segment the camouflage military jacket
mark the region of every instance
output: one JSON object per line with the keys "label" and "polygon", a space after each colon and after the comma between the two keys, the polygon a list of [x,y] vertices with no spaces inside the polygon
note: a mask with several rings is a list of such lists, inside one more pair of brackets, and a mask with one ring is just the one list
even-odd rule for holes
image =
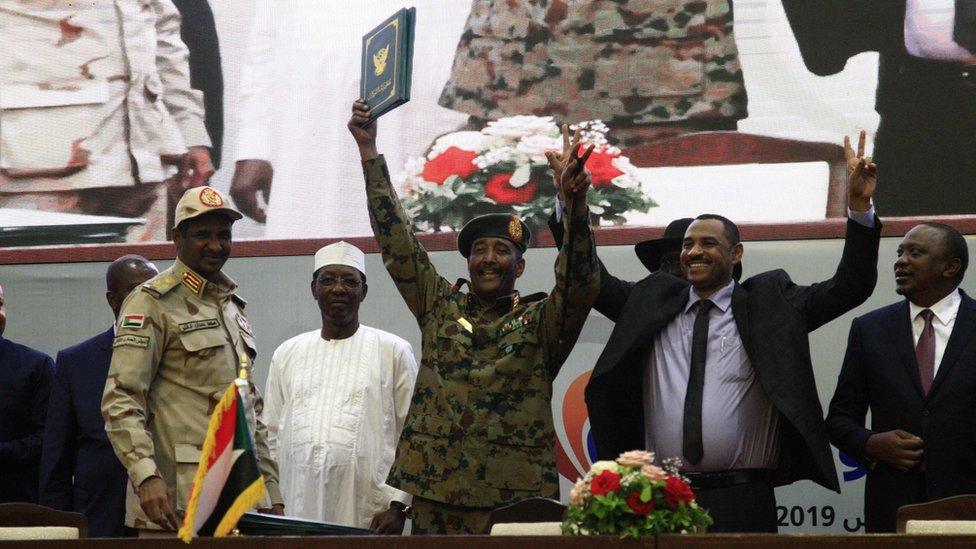
{"label": "camouflage military jacket", "polygon": [[[173,266],[142,285],[128,296],[119,315],[111,363],[102,403],[107,435],[131,482],[127,487],[126,525],[138,528],[159,528],[143,514],[133,489],[151,475],[160,475],[166,482],[180,511],[186,506],[213,408],[229,385],[237,376],[241,354],[256,355],[254,338],[244,310],[245,301],[236,295],[236,284],[222,273],[217,284],[207,281],[177,260]],[[266,480],[271,502],[282,503],[277,484],[277,468],[268,451],[265,426],[259,422],[254,437],[260,469]],[[263,404],[252,382],[251,390],[257,418]]]}
{"label": "camouflage military jacket", "polygon": [[679,121],[699,117],[745,118],[747,99],[733,31],[732,0],[584,0],[564,2],[545,0],[474,0],[455,58],[451,74],[439,104],[486,120],[515,115],[555,115],[560,122],[572,123],[594,119],[602,120],[612,127]]}
{"label": "camouflage military jacket", "polygon": [[551,405],[551,382],[574,344],[599,291],[599,274],[592,235],[584,217],[571,219],[572,246],[564,246],[555,264],[556,286],[548,296],[543,293],[520,297],[516,293],[488,307],[479,306],[473,296],[439,275],[413,234],[405,213],[390,183],[384,158],[363,162],[372,224],[387,269],[422,331],[422,360],[410,408],[388,483],[405,491],[431,500],[472,507],[490,507],[531,496],[558,497],[555,443]]}
{"label": "camouflage military jacket", "polygon": [[0,17],[0,169],[0,192],[43,192],[121,186],[162,181],[168,177],[160,155],[184,154],[187,146],[210,146],[204,123],[202,92],[190,88],[188,50],[180,38],[180,14],[170,0],[26,1],[1,0]]}

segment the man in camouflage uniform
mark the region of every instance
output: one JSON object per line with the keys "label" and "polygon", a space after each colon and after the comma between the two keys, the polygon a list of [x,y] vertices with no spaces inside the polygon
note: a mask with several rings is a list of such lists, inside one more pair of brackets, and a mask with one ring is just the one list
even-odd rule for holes
{"label": "man in camouflage uniform", "polygon": [[[256,352],[251,326],[244,311],[245,301],[236,294],[236,284],[220,271],[231,252],[231,224],[242,217],[219,192],[209,186],[187,190],[178,203],[172,235],[178,252],[174,265],[134,290],[123,303],[113,345],[113,354],[102,404],[108,437],[130,480],[127,492],[126,525],[143,530],[166,530],[174,534],[179,524],[178,514],[186,506],[213,408],[245,362],[249,369]],[[268,451],[265,426],[259,421],[254,435],[260,471],[264,476],[274,513],[283,513],[283,502],[278,489],[277,468]],[[259,417],[263,402],[252,383],[250,390]]]}
{"label": "man in camouflage uniform", "polygon": [[732,0],[531,0],[516,2],[501,0],[473,0],[471,11],[455,57],[452,72],[440,99],[441,106],[471,114],[473,126],[482,126],[485,121],[513,115],[552,115],[560,122],[573,123],[594,119],[603,120],[612,130],[610,137],[630,146],[693,131],[737,129],[737,120],[747,117],[747,97],[733,33]]}
{"label": "man in camouflage uniform", "polygon": [[[357,101],[349,127],[358,144],[363,165],[370,218],[387,269],[422,331],[422,360],[410,409],[387,483],[413,495],[413,533],[485,533],[491,509],[532,496],[559,497],[551,400],[551,383],[575,343],[599,289],[599,274],[584,195],[565,217],[567,242],[558,255],[555,268],[556,286],[550,294],[538,293],[522,297],[513,287],[523,271],[528,229],[515,215],[493,214],[471,220],[458,236],[458,249],[467,260],[471,282],[461,279],[453,284],[439,275],[414,233],[390,181],[385,159],[375,150],[376,122],[370,120],[368,106]],[[573,180],[589,177],[583,171]],[[392,507],[387,513],[403,512]]]}
{"label": "man in camouflage uniform", "polygon": [[[47,0],[26,2],[5,1],[0,12],[0,207],[114,216],[146,218],[146,225],[129,230],[129,240],[164,240],[168,232],[167,215],[184,187],[204,185],[213,174],[201,92],[191,89],[187,48],[180,39],[180,15],[170,0],[101,0],[94,2]],[[168,171],[180,171],[174,179]]]}

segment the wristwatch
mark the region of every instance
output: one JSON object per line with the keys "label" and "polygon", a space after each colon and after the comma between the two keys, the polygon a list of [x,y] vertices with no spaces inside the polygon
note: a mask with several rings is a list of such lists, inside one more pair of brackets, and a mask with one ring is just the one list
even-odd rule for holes
{"label": "wristwatch", "polygon": [[395,508],[400,511],[403,516],[408,519],[412,519],[413,515],[411,506],[397,500],[393,500],[389,503],[391,508]]}

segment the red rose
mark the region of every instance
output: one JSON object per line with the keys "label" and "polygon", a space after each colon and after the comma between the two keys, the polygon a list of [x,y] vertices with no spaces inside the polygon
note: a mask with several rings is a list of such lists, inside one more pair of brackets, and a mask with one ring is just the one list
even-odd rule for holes
{"label": "red rose", "polygon": [[640,493],[636,492],[632,492],[628,496],[626,501],[631,510],[637,515],[643,516],[651,513],[654,509],[654,505],[652,501],[642,502],[640,498]]}
{"label": "red rose", "polygon": [[680,502],[688,503],[694,500],[695,496],[689,485],[683,480],[676,476],[669,476],[663,489],[668,506],[676,510]]}
{"label": "red rose", "polygon": [[438,184],[442,184],[450,175],[457,175],[462,178],[466,178],[479,168],[472,161],[477,157],[477,153],[452,146],[437,156],[425,163],[422,174],[424,180]]}
{"label": "red rose", "polygon": [[591,486],[591,493],[594,495],[605,495],[609,493],[618,491],[620,487],[620,475],[610,470],[605,470],[593,478]]}
{"label": "red rose", "polygon": [[617,169],[612,163],[614,156],[605,152],[598,152],[594,151],[589,158],[586,164],[586,169],[590,171],[593,188],[610,186],[614,178],[624,174],[621,170]]}
{"label": "red rose", "polygon": [[505,205],[526,203],[535,197],[538,184],[536,181],[530,181],[523,186],[518,188],[511,186],[510,181],[512,174],[506,173],[499,173],[489,178],[485,186],[485,196],[495,201],[496,203]]}

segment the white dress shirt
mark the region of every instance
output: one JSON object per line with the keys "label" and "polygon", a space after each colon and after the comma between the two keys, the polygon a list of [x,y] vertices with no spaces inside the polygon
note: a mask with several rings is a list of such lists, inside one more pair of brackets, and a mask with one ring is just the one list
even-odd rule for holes
{"label": "white dress shirt", "polygon": [[275,351],[268,376],[263,418],[268,430],[268,444],[279,465],[280,486],[288,515],[358,527],[368,527],[374,515],[387,509],[393,499],[409,504],[410,496],[385,484],[410,402],[418,369],[410,344],[398,336],[361,325],[354,335],[346,339],[324,340],[318,330],[305,333],[288,340]]}
{"label": "white dress shirt", "polygon": [[926,323],[920,314],[924,309],[931,309],[934,315],[932,321],[935,338],[935,362],[933,374],[937,374],[939,368],[961,304],[961,297],[958,288],[930,307],[922,307],[910,302],[910,317],[912,321],[912,333],[914,342],[916,346]]}

